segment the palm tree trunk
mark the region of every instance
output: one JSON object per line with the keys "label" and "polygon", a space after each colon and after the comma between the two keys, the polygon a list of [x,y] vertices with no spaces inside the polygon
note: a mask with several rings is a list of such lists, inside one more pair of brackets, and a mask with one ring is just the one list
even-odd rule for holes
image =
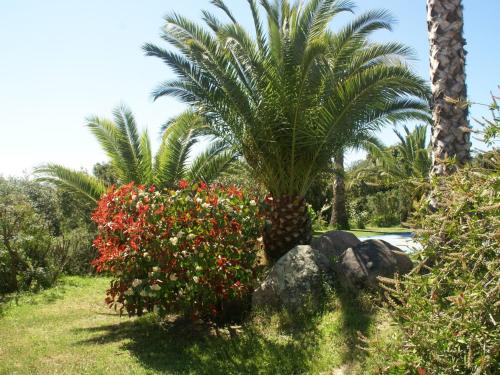
{"label": "palm tree trunk", "polygon": [[349,224],[346,206],[345,174],[344,165],[344,157],[343,152],[339,152],[334,159],[335,168],[333,182],[333,191],[332,210],[330,224],[335,228],[341,230],[349,229]]}
{"label": "palm tree trunk", "polygon": [[312,227],[304,197],[294,196],[284,196],[276,198],[267,197],[264,212],[266,219],[266,223],[263,236],[265,252],[268,259],[271,263],[275,262],[282,256],[294,247],[301,244],[309,244],[312,238]]}
{"label": "palm tree trunk", "polygon": [[463,11],[461,0],[427,0],[427,10],[428,30],[430,46],[430,63],[433,103],[433,118],[432,141],[433,156],[432,175],[445,175],[453,172],[455,167],[451,167],[443,161],[447,158],[455,158],[459,166],[470,160],[470,130],[467,118],[468,113],[467,106],[456,102],[465,102],[466,98],[465,67],[465,56],[463,32]]}

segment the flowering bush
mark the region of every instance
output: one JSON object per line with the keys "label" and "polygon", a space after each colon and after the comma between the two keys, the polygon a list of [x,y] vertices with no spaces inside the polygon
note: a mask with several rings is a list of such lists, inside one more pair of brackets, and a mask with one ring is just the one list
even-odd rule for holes
{"label": "flowering bush", "polygon": [[129,315],[140,315],[145,311],[155,311],[161,316],[171,312],[181,312],[194,318],[217,319],[224,315],[230,307],[247,299],[257,277],[257,253],[262,222],[256,202],[237,189],[214,186],[208,187],[202,183],[191,186],[185,181],[180,181],[178,191],[166,191],[160,195],[152,185],[149,189],[131,184],[110,191],[102,197],[92,218],[98,225],[98,235],[93,243],[101,255],[93,262],[99,272],[108,271],[114,276],[105,302],[121,312],[125,309]]}

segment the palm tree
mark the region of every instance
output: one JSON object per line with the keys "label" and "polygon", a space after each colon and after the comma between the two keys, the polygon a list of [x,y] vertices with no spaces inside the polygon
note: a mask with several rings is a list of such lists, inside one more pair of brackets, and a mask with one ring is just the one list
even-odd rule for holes
{"label": "palm tree", "polygon": [[468,108],[466,104],[460,105],[466,101],[465,50],[464,51],[465,40],[463,36],[463,9],[461,0],[427,0],[427,14],[430,49],[430,62],[433,104],[433,117],[432,140],[433,158],[432,175],[446,175],[455,168],[446,162],[446,158],[456,158],[457,165],[462,165],[470,160],[470,130],[467,118],[468,114]]}
{"label": "palm tree", "polygon": [[[211,182],[228,169],[235,160],[237,156],[235,152],[219,141],[214,140],[209,147],[195,158],[188,167],[188,159],[193,148],[201,136],[210,136],[210,130],[203,122],[201,118],[191,111],[187,111],[170,121],[164,126],[161,145],[157,153],[153,159],[149,136],[146,131],[139,134],[133,114],[126,106],[120,106],[113,111],[114,121],[93,116],[88,119],[87,125],[109,158],[111,170],[114,178],[118,184],[133,182],[140,184],[154,184],[159,188],[174,187],[178,181],[184,178],[197,181]],[[48,164],[37,168],[35,172],[40,180],[52,183],[79,196],[88,201],[95,203],[107,189],[110,184],[105,182],[110,179],[98,178],[81,171],[72,170],[57,164]]]}
{"label": "palm tree", "polygon": [[178,14],[167,15],[162,38],[176,50],[169,50],[150,44],[143,46],[147,55],[159,57],[177,73],[178,78],[162,83],[154,92],[154,98],[172,94],[191,105],[204,116],[215,133],[236,147],[270,194],[266,211],[267,223],[264,233],[264,241],[268,257],[274,261],[297,244],[309,243],[311,236],[311,226],[304,197],[317,175],[328,168],[332,158],[344,144],[359,134],[399,119],[421,118],[428,108],[424,98],[429,94],[425,82],[410,71],[403,61],[412,54],[407,47],[397,43],[376,44],[367,39],[374,30],[391,29],[391,18],[386,11],[373,11],[363,14],[336,33],[329,29],[330,21],[340,13],[352,11],[353,2],[345,0],[313,0],[291,4],[288,0],[260,1],[266,17],[267,28],[263,27],[256,0],[247,0],[253,20],[255,37],[246,31],[222,0],[212,0],[213,4],[226,14],[228,21],[223,22],[207,11],[203,11],[205,28]]}
{"label": "palm tree", "polygon": [[393,188],[405,183],[408,187],[415,186],[420,186],[422,182],[428,181],[431,169],[432,162],[431,157],[431,149],[427,137],[427,125],[417,125],[412,132],[404,125],[404,133],[394,130],[395,133],[399,140],[399,143],[391,147],[384,147],[375,143],[366,143],[365,148],[368,152],[368,159],[370,162],[368,166],[364,165],[353,172],[352,180],[362,180],[372,185]]}
{"label": "palm tree", "polygon": [[350,229],[349,222],[349,217],[347,212],[346,199],[345,174],[344,161],[344,151],[340,150],[334,157],[334,166],[332,186],[333,192],[330,225],[335,228],[341,230],[345,230]]}
{"label": "palm tree", "polygon": [[332,208],[330,222],[331,226],[339,230],[343,230],[350,229],[348,211],[347,213],[346,179],[346,173],[344,165],[344,156],[346,149],[368,150],[369,148],[374,146],[382,148],[383,146],[379,139],[369,133],[365,134],[360,134],[357,139],[352,139],[350,143],[344,146],[334,157],[334,166],[332,186],[333,190]]}

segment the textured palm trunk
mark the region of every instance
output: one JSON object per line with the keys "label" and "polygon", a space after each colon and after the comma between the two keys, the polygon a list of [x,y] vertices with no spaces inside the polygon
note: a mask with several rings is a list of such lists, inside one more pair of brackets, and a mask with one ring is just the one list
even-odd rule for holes
{"label": "textured palm trunk", "polygon": [[294,247],[301,244],[309,244],[312,238],[312,227],[304,197],[294,196],[282,196],[277,198],[267,198],[265,211],[266,223],[264,230],[264,246],[267,258],[273,263]]}
{"label": "textured palm trunk", "polygon": [[344,157],[343,153],[339,153],[334,159],[334,168],[335,166],[333,181],[333,193],[332,210],[330,223],[333,227],[342,230],[349,229],[349,225],[346,204],[345,173],[344,166]]}
{"label": "textured palm trunk", "polygon": [[470,130],[467,118],[468,112],[467,107],[453,102],[454,101],[466,101],[465,64],[465,56],[463,32],[463,12],[461,0],[427,0],[427,10],[428,30],[430,46],[430,68],[433,102],[432,155],[432,175],[446,175],[453,171],[454,167],[444,162],[448,158],[455,158],[459,166],[470,160]]}

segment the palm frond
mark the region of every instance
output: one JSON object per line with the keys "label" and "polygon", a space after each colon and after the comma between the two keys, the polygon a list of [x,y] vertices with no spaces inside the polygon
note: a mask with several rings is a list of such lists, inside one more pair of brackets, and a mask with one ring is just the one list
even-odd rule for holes
{"label": "palm frond", "polygon": [[129,169],[128,173],[137,181],[141,179],[140,162],[140,138],[135,119],[130,109],[124,105],[121,105],[113,110],[114,123],[119,130],[121,135],[119,144],[117,145],[123,158],[127,161],[127,165]]}
{"label": "palm frond", "polygon": [[123,135],[112,121],[106,119],[102,119],[96,116],[92,116],[87,119],[87,126],[96,138],[102,148],[110,159],[113,168],[119,180],[128,181],[133,180],[134,177],[130,169],[127,158],[122,153],[121,145],[125,142]]}
{"label": "palm frond", "polygon": [[81,171],[76,171],[69,169],[57,164],[46,164],[35,169],[34,172],[38,181],[43,181],[48,182],[62,189],[70,192],[89,202],[95,204],[106,191],[106,186],[98,179]]}
{"label": "palm frond", "polygon": [[150,139],[148,135],[147,131],[144,131],[141,136],[139,140],[139,152],[138,156],[139,163],[138,167],[139,167],[141,179],[140,182],[144,184],[152,184],[154,176],[153,175],[153,159]]}
{"label": "palm frond", "polygon": [[428,179],[431,166],[431,159],[429,146],[427,140],[427,126],[423,125],[417,125],[412,132],[404,125],[404,133],[394,130],[395,133],[399,140],[399,143],[391,147],[386,147],[373,143],[364,145],[368,153],[368,159],[372,163],[355,171],[355,178],[365,180],[375,184],[377,183],[388,186],[394,186],[412,180],[424,180]]}
{"label": "palm frond", "polygon": [[154,169],[155,183],[160,187],[172,186],[186,175],[188,163],[188,159],[193,146],[198,142],[199,137],[202,133],[205,126],[201,118],[191,111],[187,111],[166,123],[160,148],[155,158]]}
{"label": "palm frond", "polygon": [[210,147],[205,151],[196,157],[191,164],[187,174],[189,180],[194,181],[202,181],[206,183],[211,183],[229,170],[237,159],[237,155],[234,150],[222,148],[218,145],[214,147]]}
{"label": "palm frond", "polygon": [[[333,155],[366,139],[383,126],[412,119],[426,120],[429,116],[428,100],[430,91],[426,82],[411,71],[405,61],[414,57],[410,48],[397,43],[374,43],[369,40],[372,33],[382,29],[391,30],[393,19],[388,11],[371,11],[363,14],[335,33],[329,27],[331,20],[339,13],[352,11],[353,3],[347,0],[314,0],[293,2],[286,0],[259,0],[263,11],[261,19],[256,0],[247,0],[253,20],[255,33],[247,32],[234,17],[225,2],[215,1],[215,6],[223,10],[229,19],[221,22],[210,13],[204,12],[204,26],[178,15],[168,15],[162,38],[174,49],[168,50],[149,44],[144,46],[145,54],[162,59],[176,73],[177,79],[165,82],[153,93],[156,98],[166,95],[174,95],[193,107],[196,113],[202,116],[214,134],[227,140],[243,157],[260,181],[275,195],[303,195],[319,173],[327,169]],[[172,152],[179,156],[181,147],[174,145]],[[157,162],[164,170],[166,163]],[[267,21],[267,28],[261,25]]]}
{"label": "palm frond", "polygon": [[230,18],[233,23],[237,23],[236,19],[235,18],[230,10],[226,5],[223,0],[211,0],[211,3],[221,10]]}

